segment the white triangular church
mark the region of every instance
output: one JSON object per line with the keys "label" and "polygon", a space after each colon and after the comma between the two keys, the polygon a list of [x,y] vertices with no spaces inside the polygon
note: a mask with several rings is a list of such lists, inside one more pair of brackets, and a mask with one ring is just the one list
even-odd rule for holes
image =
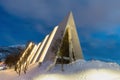
{"label": "white triangular church", "polygon": [[22,68],[20,69],[24,68],[25,69],[29,64],[33,64],[37,62],[42,63],[46,61],[51,61],[57,63],[55,64],[60,64],[62,63],[67,64],[79,59],[83,59],[82,51],[81,48],[77,32],[74,20],[72,13],[71,11],[70,13],[59,25],[55,27],[51,33],[47,35],[43,41],[38,44],[37,45],[32,42],[29,43],[26,47],[26,48],[21,55],[16,65],[16,68]]}

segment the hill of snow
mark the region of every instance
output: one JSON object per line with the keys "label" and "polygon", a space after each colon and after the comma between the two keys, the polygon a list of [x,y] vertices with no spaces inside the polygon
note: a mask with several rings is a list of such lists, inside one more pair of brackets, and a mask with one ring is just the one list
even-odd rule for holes
{"label": "hill of snow", "polygon": [[120,67],[119,65],[115,63],[96,61],[92,60],[94,61],[77,60],[79,61],[74,62],[70,64],[64,65],[64,72],[61,71],[61,65],[56,65],[48,71],[47,69],[49,68],[48,65],[52,63],[50,62],[49,61],[44,63],[39,67],[39,64],[38,63],[34,64],[31,64],[26,74],[22,73],[20,76],[12,69],[0,71],[0,79],[3,80],[120,80]]}

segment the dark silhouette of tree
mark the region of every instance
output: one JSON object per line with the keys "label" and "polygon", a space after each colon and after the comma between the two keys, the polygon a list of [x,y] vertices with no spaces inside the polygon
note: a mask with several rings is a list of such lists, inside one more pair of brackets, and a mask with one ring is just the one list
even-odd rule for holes
{"label": "dark silhouette of tree", "polygon": [[19,58],[19,55],[17,54],[12,54],[8,55],[5,61],[5,64],[10,68],[13,66],[15,66]]}

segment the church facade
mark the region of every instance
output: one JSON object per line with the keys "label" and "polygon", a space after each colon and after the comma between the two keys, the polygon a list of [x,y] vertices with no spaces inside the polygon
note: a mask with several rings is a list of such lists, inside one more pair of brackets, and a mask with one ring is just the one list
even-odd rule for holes
{"label": "church facade", "polygon": [[26,70],[29,66],[31,64],[37,63],[37,62],[42,64],[43,63],[47,61],[50,61],[55,63],[56,64],[68,64],[79,59],[83,59],[82,49],[81,48],[80,44],[80,40],[79,40],[75,24],[72,12],[70,12],[60,24],[54,28],[52,32],[45,37],[43,41],[38,44],[34,44],[33,42],[28,43],[25,50],[22,53],[15,67],[15,69],[18,73],[20,69],[21,70]]}

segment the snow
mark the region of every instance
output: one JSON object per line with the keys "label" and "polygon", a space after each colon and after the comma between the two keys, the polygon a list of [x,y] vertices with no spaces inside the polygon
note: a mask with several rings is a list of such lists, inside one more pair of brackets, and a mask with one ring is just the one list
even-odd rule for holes
{"label": "snow", "polygon": [[107,62],[100,61],[96,60],[88,61],[83,60],[79,60],[70,64],[64,65],[64,70],[62,73],[61,69],[61,65],[59,64],[58,66],[58,64],[53,67],[49,67],[48,65],[49,65],[53,62],[48,61],[44,63],[40,66],[38,63],[32,64],[30,65],[28,70],[26,74],[22,73],[21,74],[20,76],[17,74],[16,73],[13,69],[11,69],[0,71],[0,80],[120,80],[120,67],[117,63]]}
{"label": "snow", "polygon": [[19,47],[25,48],[25,45],[23,44],[19,44],[15,45],[8,46],[11,47],[15,48],[16,46],[16,48]]}

